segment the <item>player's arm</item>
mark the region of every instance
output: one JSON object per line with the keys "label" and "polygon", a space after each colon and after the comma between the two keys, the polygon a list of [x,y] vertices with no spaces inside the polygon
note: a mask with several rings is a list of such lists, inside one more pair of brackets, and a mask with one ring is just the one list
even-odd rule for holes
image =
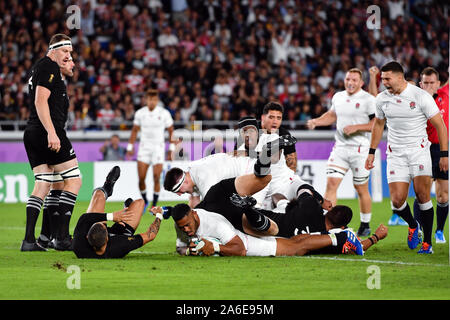
{"label": "player's arm", "polygon": [[291,152],[293,153],[285,154],[285,156],[286,164],[289,168],[295,172],[297,171],[297,153],[295,152]]}
{"label": "player's arm", "polygon": [[379,70],[376,66],[372,66],[374,67],[369,68],[370,80],[369,79],[368,91],[371,95],[375,97],[378,95],[377,76],[379,72]]}
{"label": "player's arm", "polygon": [[447,129],[445,124],[440,113],[437,113],[436,115],[429,119],[431,123],[436,129],[438,136],[440,146],[441,158],[440,156],[439,166],[441,171],[447,171],[448,169],[448,140]]}
{"label": "player's arm", "polygon": [[51,119],[49,106],[48,104],[48,100],[52,92],[47,88],[43,86],[36,86],[35,102],[36,110],[40,121],[44,127],[47,132],[48,136],[48,147],[54,151],[59,152],[60,147],[60,141],[56,133],[53,123]]}
{"label": "player's arm", "polygon": [[163,219],[162,214],[156,214],[156,217],[152,224],[150,226],[145,233],[141,233],[140,236],[142,237],[143,241],[143,245],[155,239],[157,235],[160,228],[161,220]]}
{"label": "player's arm", "polygon": [[244,245],[242,241],[238,235],[236,235],[229,241],[224,245],[218,243],[214,243],[205,239],[201,239],[204,243],[203,247],[198,250],[198,252],[201,252],[205,255],[209,256],[217,253],[224,256],[246,256],[246,250]]}
{"label": "player's arm", "polygon": [[127,155],[132,156],[134,153],[134,144],[137,138],[137,135],[140,129],[140,126],[135,124],[134,124],[132,128],[130,136],[127,147]]}
{"label": "player's arm", "polygon": [[173,125],[165,129],[168,131],[169,137],[169,147],[168,160],[171,161],[175,158],[174,157],[173,155],[176,147],[176,142],[173,138],[174,127]]}
{"label": "player's arm", "polygon": [[370,115],[372,116],[369,116],[370,121],[368,123],[362,124],[350,125],[346,126],[343,130],[346,135],[351,135],[360,132],[371,132],[375,119],[374,115]]}
{"label": "player's arm", "polygon": [[306,126],[307,124],[308,129],[313,130],[315,127],[320,126],[327,126],[332,124],[336,122],[337,118],[335,111],[329,110],[319,117],[314,119],[308,120]]}
{"label": "player's arm", "polygon": [[370,148],[368,156],[366,160],[365,167],[368,171],[369,170],[373,168],[374,156],[375,156],[373,151],[377,148],[381,140],[383,134],[385,122],[387,120],[375,117],[371,133],[371,139]]}
{"label": "player's arm", "polygon": [[386,237],[388,233],[388,228],[382,224],[380,224],[380,225],[377,229],[373,235],[366,239],[361,241],[362,247],[363,245],[363,250],[365,251],[373,245],[377,243],[379,241],[385,238],[387,238]]}

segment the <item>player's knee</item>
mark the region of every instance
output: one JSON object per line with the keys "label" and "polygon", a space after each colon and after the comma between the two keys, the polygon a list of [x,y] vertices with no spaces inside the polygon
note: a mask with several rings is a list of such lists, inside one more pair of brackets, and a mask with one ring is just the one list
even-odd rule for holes
{"label": "player's knee", "polygon": [[404,206],[406,202],[406,199],[393,198],[391,201],[392,205],[392,209],[396,210],[403,209]]}
{"label": "player's knee", "polygon": [[369,180],[369,175],[362,177],[353,177],[353,183],[355,187],[356,188],[360,186],[362,187],[359,189],[363,189],[367,188],[367,184]]}
{"label": "player's knee", "polygon": [[416,197],[419,203],[424,203],[430,201],[430,193],[420,191],[416,193]]}

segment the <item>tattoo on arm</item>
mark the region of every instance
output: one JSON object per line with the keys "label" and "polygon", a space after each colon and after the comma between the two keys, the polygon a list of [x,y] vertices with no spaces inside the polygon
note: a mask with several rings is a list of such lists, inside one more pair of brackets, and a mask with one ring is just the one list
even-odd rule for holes
{"label": "tattoo on arm", "polygon": [[296,172],[297,168],[297,155],[295,151],[294,153],[293,153],[286,155],[285,160],[286,158],[286,165],[295,172]]}
{"label": "tattoo on arm", "polygon": [[159,218],[156,218],[153,223],[152,223],[147,231],[147,234],[151,241],[155,238],[159,230],[161,221]]}

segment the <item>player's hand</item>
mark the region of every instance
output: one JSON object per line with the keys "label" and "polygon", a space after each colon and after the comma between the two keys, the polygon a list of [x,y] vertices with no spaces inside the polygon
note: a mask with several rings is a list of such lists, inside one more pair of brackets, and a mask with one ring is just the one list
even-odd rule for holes
{"label": "player's hand", "polygon": [[441,169],[439,170],[444,172],[448,171],[448,157],[441,157],[439,163],[439,167]]}
{"label": "player's hand", "polygon": [[381,223],[377,229],[376,228],[375,234],[378,238],[380,240],[385,239],[388,234],[388,227],[382,224]]}
{"label": "player's hand", "polygon": [[196,245],[195,243],[191,241],[189,244],[189,245],[186,251],[186,255],[188,255],[197,256],[198,254],[196,250],[197,243]]}
{"label": "player's hand", "polygon": [[[213,243],[209,241],[203,238],[202,238],[196,248],[197,249],[197,253],[203,253],[203,255],[210,256],[215,254]],[[203,242],[203,245],[200,244]]]}
{"label": "player's hand", "polygon": [[151,208],[150,211],[153,215],[157,215],[155,214],[160,213],[162,214],[163,213],[163,209],[161,207],[155,206]]}
{"label": "player's hand", "polygon": [[311,119],[307,121],[306,125],[309,130],[311,130],[315,129],[316,126],[315,119]]}
{"label": "player's hand", "polygon": [[59,152],[60,148],[61,148],[60,141],[59,137],[57,136],[56,132],[50,132],[52,133],[48,133],[48,148],[53,151],[58,152]]}
{"label": "player's hand", "polygon": [[[134,211],[129,209],[130,208],[126,207],[122,209],[113,213],[114,217],[114,221],[118,222],[124,224],[122,223],[132,224],[136,220],[135,216],[136,216]],[[115,220],[115,218],[117,214],[117,221]]]}
{"label": "player's hand", "polygon": [[322,204],[322,208],[328,211],[330,211],[332,208],[332,202],[329,200],[324,198]]}
{"label": "player's hand", "polygon": [[350,125],[346,126],[343,130],[343,131],[345,135],[349,135],[349,136],[357,132],[358,131],[356,127],[352,125]]}
{"label": "player's hand", "polygon": [[369,73],[371,78],[374,77],[376,77],[378,75],[379,71],[378,67],[374,66],[373,65],[370,69],[369,67]]}
{"label": "player's hand", "polygon": [[370,169],[374,168],[373,161],[374,163],[374,156],[373,154],[369,154],[366,160],[365,165],[366,170],[372,170]]}
{"label": "player's hand", "polygon": [[121,223],[123,220],[124,215],[128,208],[124,208],[118,211],[113,212],[113,221],[119,223]]}

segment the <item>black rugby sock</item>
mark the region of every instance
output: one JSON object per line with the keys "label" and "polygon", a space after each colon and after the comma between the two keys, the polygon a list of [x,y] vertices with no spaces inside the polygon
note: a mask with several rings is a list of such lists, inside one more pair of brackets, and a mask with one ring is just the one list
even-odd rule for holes
{"label": "black rugby sock", "polygon": [[436,212],[437,228],[435,229],[443,231],[448,214],[449,209],[448,202],[443,204],[441,203],[437,203]]}
{"label": "black rugby sock", "polygon": [[69,227],[70,221],[74,206],[76,201],[77,195],[72,193],[68,191],[62,191],[60,196],[59,203],[58,211],[60,215],[60,220],[58,236],[58,240],[63,240],[70,235],[69,231]]}
{"label": "black rugby sock", "polygon": [[270,227],[271,223],[270,221],[265,215],[250,207],[245,209],[244,214],[246,215],[247,219],[252,227],[256,230],[261,231],[267,231]]}
{"label": "black rugby sock", "polygon": [[36,241],[35,234],[35,228],[38,217],[41,209],[43,205],[43,200],[40,198],[33,195],[31,195],[28,200],[27,202],[26,211],[26,225],[25,240],[28,242],[34,242]]}

